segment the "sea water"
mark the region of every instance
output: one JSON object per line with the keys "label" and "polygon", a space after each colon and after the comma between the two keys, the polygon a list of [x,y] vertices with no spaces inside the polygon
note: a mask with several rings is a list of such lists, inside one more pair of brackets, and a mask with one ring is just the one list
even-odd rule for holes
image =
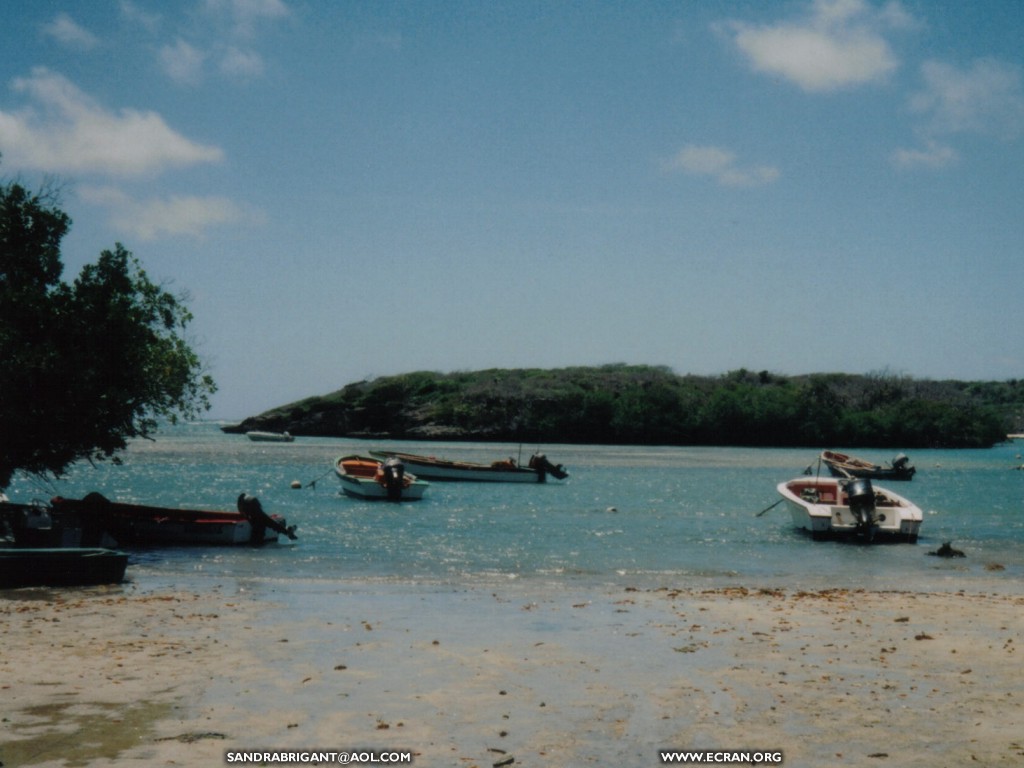
{"label": "sea water", "polygon": [[[229,580],[291,591],[391,585],[470,589],[515,583],[528,589],[611,587],[853,589],[1024,592],[1024,471],[1019,471],[1024,444],[1005,443],[987,450],[916,450],[910,456],[919,471],[912,482],[887,484],[922,508],[925,516],[918,543],[869,544],[813,540],[794,528],[784,503],[774,506],[777,483],[816,469],[817,450],[733,448],[424,443],[298,437],[293,443],[262,443],[223,433],[216,423],[196,423],[163,429],[154,440],[134,440],[118,465],[81,463],[50,487],[18,477],[7,492],[16,501],[99,492],[112,500],[174,507],[233,510],[239,493],[257,495],[266,511],[282,515],[297,526],[299,539],[257,549],[200,547],[132,550],[128,576],[135,584],[193,587]],[[332,469],[336,457],[380,448],[482,462],[511,457],[523,463],[538,449],[570,471],[569,479],[539,484],[432,483],[422,500],[397,504],[344,497]],[[948,540],[967,555],[962,559],[943,559],[927,555]],[[856,455],[884,463],[896,452],[883,450],[857,450]]]}

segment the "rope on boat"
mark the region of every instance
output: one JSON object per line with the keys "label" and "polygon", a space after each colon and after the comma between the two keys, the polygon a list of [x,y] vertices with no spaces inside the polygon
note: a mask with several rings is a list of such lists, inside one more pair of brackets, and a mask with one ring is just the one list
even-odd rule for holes
{"label": "rope on boat", "polygon": [[325,477],[335,472],[335,469],[333,467],[324,474],[309,482],[304,486],[300,487],[310,488],[311,487],[315,489],[317,483]]}
{"label": "rope on boat", "polygon": [[781,498],[772,504],[755,515],[756,518],[761,516],[785,500],[784,498]]}

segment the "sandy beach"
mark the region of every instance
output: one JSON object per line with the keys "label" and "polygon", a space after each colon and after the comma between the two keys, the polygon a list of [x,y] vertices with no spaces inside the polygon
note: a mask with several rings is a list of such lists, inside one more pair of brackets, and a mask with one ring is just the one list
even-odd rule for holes
{"label": "sandy beach", "polygon": [[219,585],[201,592],[145,591],[129,585],[75,590],[24,590],[0,594],[0,719],[0,764],[13,766],[215,766],[227,764],[229,751],[409,751],[418,766],[656,766],[663,750],[781,751],[788,766],[891,766],[1016,765],[1024,764],[1024,597],[989,594],[721,589],[711,591],[617,587],[549,591],[535,598],[519,584],[499,591],[409,587],[294,591]]}

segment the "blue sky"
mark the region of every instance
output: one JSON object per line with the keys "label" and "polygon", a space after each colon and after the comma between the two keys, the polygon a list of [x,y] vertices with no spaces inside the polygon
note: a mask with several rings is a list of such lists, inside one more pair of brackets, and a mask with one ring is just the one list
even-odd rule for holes
{"label": "blue sky", "polygon": [[190,295],[193,341],[220,386],[211,416],[232,420],[365,378],[411,371],[644,363],[668,366],[679,373],[719,374],[742,367],[785,374],[836,371],[979,380],[1024,378],[1024,4],[1014,0],[749,2],[330,2],[314,0],[98,0],[89,3],[4,0],[0,33],[0,175],[32,184],[59,178],[74,228],[63,244],[67,279],[118,241],[138,255],[151,277]]}

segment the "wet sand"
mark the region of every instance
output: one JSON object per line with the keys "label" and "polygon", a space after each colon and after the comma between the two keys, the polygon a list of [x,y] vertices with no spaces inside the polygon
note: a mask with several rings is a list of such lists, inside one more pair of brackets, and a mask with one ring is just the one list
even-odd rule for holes
{"label": "wet sand", "polygon": [[220,766],[229,751],[376,750],[412,752],[417,766],[492,766],[513,759],[516,766],[657,766],[662,750],[781,751],[788,766],[860,766],[1021,765],[1024,761],[1024,597],[988,594],[724,589],[710,591],[619,587],[552,589],[536,594],[518,584],[507,588],[471,590],[418,587],[332,587],[253,594],[224,585],[201,591],[143,591],[132,585],[64,591],[28,590],[0,593],[0,764],[12,766]]}

